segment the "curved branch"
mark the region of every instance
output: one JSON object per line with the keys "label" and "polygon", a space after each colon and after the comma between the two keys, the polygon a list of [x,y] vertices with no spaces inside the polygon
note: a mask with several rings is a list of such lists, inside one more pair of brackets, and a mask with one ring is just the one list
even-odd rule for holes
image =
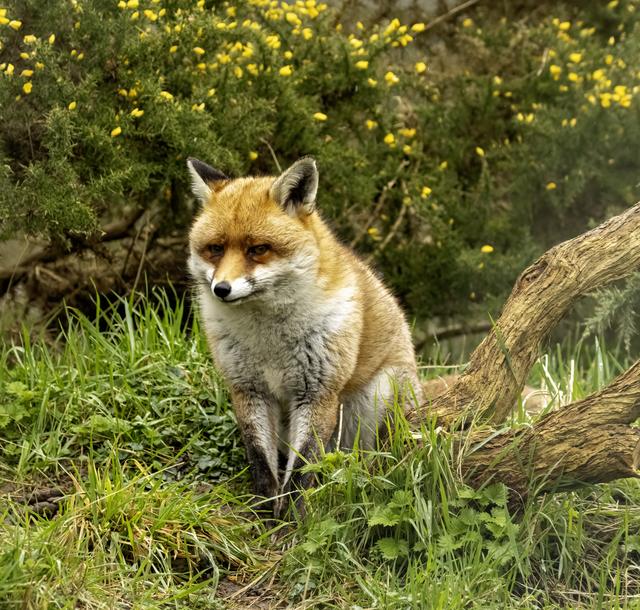
{"label": "curved branch", "polygon": [[473,353],[468,367],[452,387],[429,403],[422,406],[421,411],[436,415],[442,424],[450,424],[462,416],[470,419],[476,415],[489,415],[495,424],[506,418],[523,387],[530,369],[536,360],[541,342],[579,298],[601,286],[629,275],[640,268],[640,202],[625,212],[613,218],[590,231],[556,246],[548,251],[520,275],[499,319],[491,331]]}
{"label": "curved branch", "polygon": [[640,360],[601,391],[542,417],[533,427],[509,430],[487,439],[487,432],[476,432],[466,441],[467,451],[462,450],[462,477],[475,488],[497,479],[524,498],[533,489],[535,493],[568,489],[586,483],[601,483],[624,477],[637,477],[640,458],[640,429],[630,426],[640,415]]}

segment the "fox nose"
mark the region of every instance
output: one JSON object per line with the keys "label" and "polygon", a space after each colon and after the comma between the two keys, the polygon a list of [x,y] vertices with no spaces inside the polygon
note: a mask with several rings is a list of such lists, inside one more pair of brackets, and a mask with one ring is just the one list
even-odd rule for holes
{"label": "fox nose", "polygon": [[213,293],[218,297],[223,299],[231,294],[231,284],[228,282],[218,282],[213,288]]}
{"label": "fox nose", "polygon": [[217,283],[214,287],[213,291],[216,296],[222,299],[228,296],[231,292],[231,285],[226,281],[222,281]]}

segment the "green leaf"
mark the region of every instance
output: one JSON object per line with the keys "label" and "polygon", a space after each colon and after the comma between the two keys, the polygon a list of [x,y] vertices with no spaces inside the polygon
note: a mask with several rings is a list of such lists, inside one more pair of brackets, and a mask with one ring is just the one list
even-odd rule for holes
{"label": "green leaf", "polygon": [[376,547],[385,559],[391,560],[407,556],[409,551],[408,542],[402,539],[396,540],[393,538],[388,537],[380,539],[376,542]]}
{"label": "green leaf", "polygon": [[368,522],[369,527],[373,527],[379,525],[390,527],[400,524],[400,515],[390,506],[386,507],[374,507],[374,508]]}

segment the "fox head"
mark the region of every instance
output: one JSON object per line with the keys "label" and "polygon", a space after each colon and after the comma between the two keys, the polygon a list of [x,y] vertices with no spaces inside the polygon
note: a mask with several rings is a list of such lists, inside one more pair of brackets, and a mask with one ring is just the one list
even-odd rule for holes
{"label": "fox head", "polygon": [[296,162],[278,177],[251,177],[230,179],[217,170],[200,161],[190,158],[187,163],[191,177],[193,193],[202,204],[202,208],[191,229],[189,266],[191,274],[196,282],[210,291],[213,298],[224,303],[235,304],[263,299],[272,302],[284,302],[295,297],[295,292],[302,284],[312,282],[318,265],[319,247],[315,229],[315,199],[318,186],[318,173],[314,159],[305,157]]}

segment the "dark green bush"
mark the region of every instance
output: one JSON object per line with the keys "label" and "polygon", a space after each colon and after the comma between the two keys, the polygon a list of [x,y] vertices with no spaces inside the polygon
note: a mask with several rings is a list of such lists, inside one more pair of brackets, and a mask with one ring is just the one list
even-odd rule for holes
{"label": "dark green bush", "polygon": [[421,317],[462,313],[474,302],[489,306],[509,288],[518,271],[547,246],[634,202],[640,158],[640,125],[637,99],[640,49],[636,3],[628,0],[583,12],[579,22],[568,6],[541,7],[525,20],[500,20],[496,8],[466,16],[442,33],[448,52],[430,53],[423,23],[404,27],[396,20],[373,28],[337,26],[335,11],[312,0],[288,4],[259,0],[243,3],[178,0],[50,0],[11,0],[0,13],[0,112],[0,237],[28,232],[69,247],[130,207],[164,206],[167,227],[187,227],[192,213],[184,163],[187,156],[197,156],[232,174],[271,173],[306,153],[318,157],[322,175],[320,206],[344,238],[374,260],[414,315]]}

